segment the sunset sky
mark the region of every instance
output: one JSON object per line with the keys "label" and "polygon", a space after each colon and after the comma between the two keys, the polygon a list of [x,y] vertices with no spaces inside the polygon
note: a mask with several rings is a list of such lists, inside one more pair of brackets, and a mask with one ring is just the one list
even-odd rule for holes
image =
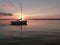
{"label": "sunset sky", "polygon": [[[23,12],[23,16],[28,19],[35,18],[33,19],[38,18],[36,19],[40,18],[38,19],[43,18],[60,18],[60,0],[22,0],[22,3],[23,7],[22,5]],[[9,19],[7,18],[12,19],[16,19],[20,18],[20,14],[21,10],[20,12],[20,6],[21,0],[0,0],[0,12],[7,13],[12,13],[14,15],[12,16],[7,15],[9,16],[2,15],[4,16],[0,15],[0,19]]]}

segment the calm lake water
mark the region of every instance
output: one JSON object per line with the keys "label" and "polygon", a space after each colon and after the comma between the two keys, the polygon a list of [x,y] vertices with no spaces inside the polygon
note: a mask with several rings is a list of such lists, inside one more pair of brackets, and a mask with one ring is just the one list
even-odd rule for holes
{"label": "calm lake water", "polygon": [[27,25],[23,26],[16,26],[10,25],[10,22],[13,20],[0,20],[0,38],[13,37],[22,37],[20,36],[27,37],[31,37],[35,35],[43,34],[54,35],[60,36],[60,20],[28,20]]}

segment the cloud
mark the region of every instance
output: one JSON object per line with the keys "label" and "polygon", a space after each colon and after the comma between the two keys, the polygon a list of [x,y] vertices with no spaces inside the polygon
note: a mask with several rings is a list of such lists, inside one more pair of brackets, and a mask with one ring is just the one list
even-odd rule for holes
{"label": "cloud", "polygon": [[4,13],[0,12],[0,16],[12,16],[14,14],[10,13]]}
{"label": "cloud", "polygon": [[14,9],[14,5],[11,3],[2,3],[1,5],[0,3],[0,7],[5,10],[9,11]]}
{"label": "cloud", "polygon": [[10,2],[4,2],[6,3],[1,3],[0,5],[0,9],[4,12],[9,12],[13,13],[16,12],[20,12],[20,6],[18,4]]}
{"label": "cloud", "polygon": [[2,7],[7,8],[12,8],[13,6],[13,4],[11,3],[4,3],[3,2]]}

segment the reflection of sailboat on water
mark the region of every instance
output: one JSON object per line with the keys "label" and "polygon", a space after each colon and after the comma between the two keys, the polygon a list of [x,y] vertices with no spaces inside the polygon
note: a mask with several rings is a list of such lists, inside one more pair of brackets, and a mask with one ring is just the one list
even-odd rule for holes
{"label": "reflection of sailboat on water", "polygon": [[27,25],[27,20],[23,20],[22,17],[22,1],[21,3],[21,19],[15,21],[11,21],[11,25]]}

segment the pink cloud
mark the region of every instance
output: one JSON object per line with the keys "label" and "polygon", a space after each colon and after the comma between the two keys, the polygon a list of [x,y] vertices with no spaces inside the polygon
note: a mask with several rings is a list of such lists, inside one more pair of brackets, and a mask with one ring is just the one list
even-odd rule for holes
{"label": "pink cloud", "polygon": [[14,8],[14,5],[11,3],[4,3],[0,5],[1,8],[5,10],[10,10]]}

